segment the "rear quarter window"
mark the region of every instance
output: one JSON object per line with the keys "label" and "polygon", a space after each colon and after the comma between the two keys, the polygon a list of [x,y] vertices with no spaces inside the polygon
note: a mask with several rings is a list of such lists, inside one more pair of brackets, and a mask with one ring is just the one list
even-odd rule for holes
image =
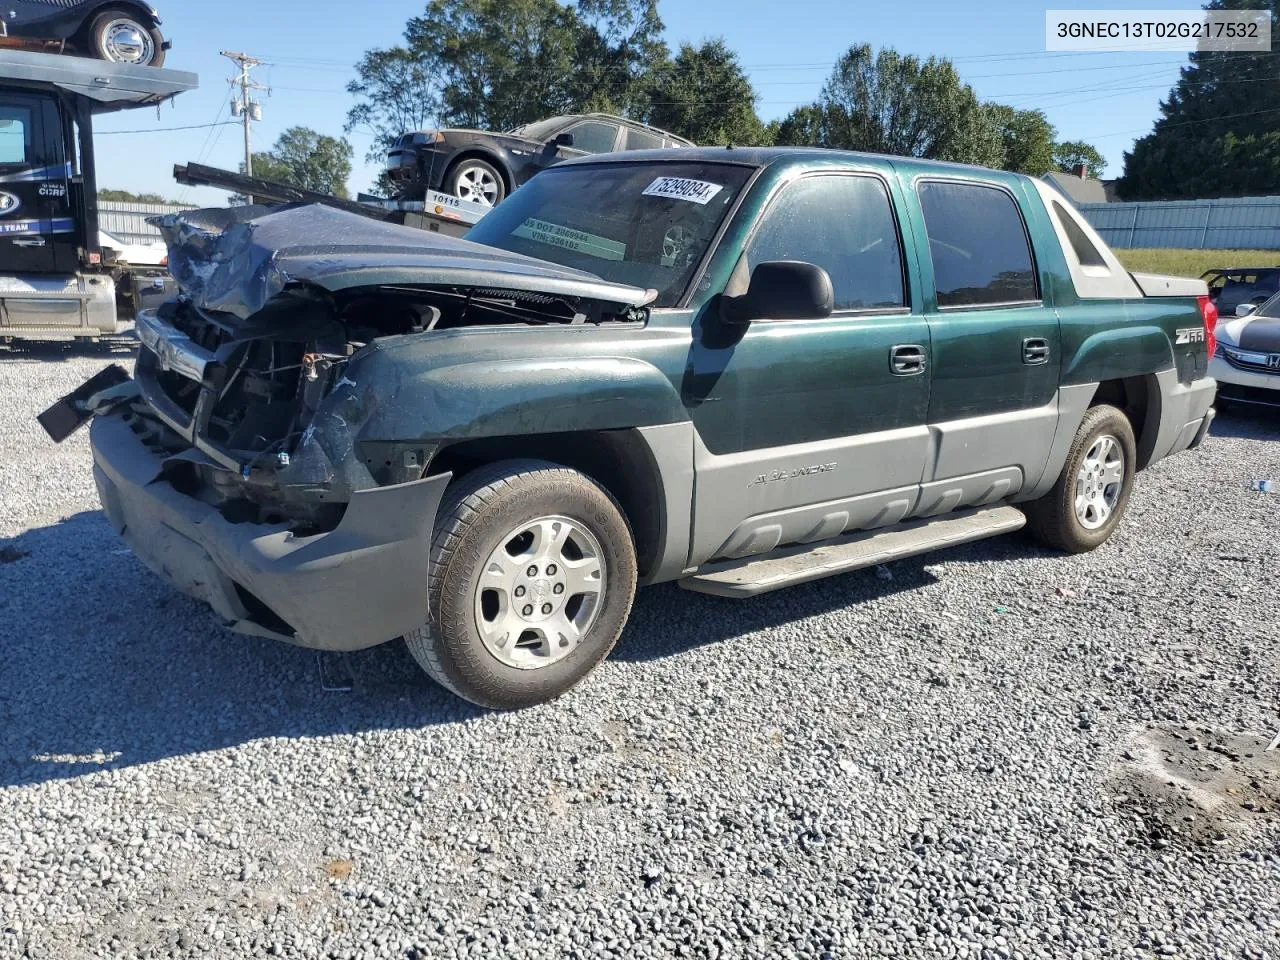
{"label": "rear quarter window", "polygon": [[921,181],[916,188],[925,220],[934,273],[938,307],[945,308],[1024,303],[1038,301],[1039,295],[1032,253],[1022,216],[1012,195],[997,186],[947,181]]}
{"label": "rear quarter window", "polygon": [[663,140],[661,136],[645,131],[632,128],[625,128],[624,150],[659,149],[663,147]]}
{"label": "rear quarter window", "polygon": [[1053,203],[1054,213],[1066,234],[1074,253],[1082,266],[1106,268],[1107,264],[1101,254],[1077,223],[1066,211],[1061,204]]}

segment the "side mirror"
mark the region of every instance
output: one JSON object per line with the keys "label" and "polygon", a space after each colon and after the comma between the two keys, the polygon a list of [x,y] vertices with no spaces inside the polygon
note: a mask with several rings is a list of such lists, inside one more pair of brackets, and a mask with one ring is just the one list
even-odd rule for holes
{"label": "side mirror", "polygon": [[575,141],[574,134],[567,132],[556,135],[552,142],[553,146],[560,147],[572,147]]}
{"label": "side mirror", "polygon": [[736,297],[725,297],[722,308],[725,319],[734,324],[745,324],[758,319],[787,320],[822,319],[833,313],[834,295],[832,283],[826,271],[814,264],[798,261],[771,261],[758,264],[752,272],[746,293]]}
{"label": "side mirror", "polygon": [[1239,304],[1235,310],[1235,315],[1238,317],[1246,317],[1256,312],[1258,308],[1256,304],[1246,303],[1244,304]]}

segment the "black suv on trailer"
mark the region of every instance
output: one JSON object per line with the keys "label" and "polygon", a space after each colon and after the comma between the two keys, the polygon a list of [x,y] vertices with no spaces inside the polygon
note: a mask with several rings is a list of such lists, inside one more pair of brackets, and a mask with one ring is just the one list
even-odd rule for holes
{"label": "black suv on trailer", "polygon": [[589,155],[631,150],[694,146],[689,141],[648,125],[601,113],[554,116],[501,133],[464,129],[442,129],[403,133],[388,153],[387,176],[396,185],[398,199],[421,200],[432,189],[492,207],[540,170],[564,160]]}

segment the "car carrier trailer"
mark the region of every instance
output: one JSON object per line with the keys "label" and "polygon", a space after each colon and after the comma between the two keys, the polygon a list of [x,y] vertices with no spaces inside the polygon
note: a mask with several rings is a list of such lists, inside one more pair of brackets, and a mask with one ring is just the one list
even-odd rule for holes
{"label": "car carrier trailer", "polygon": [[199,85],[193,73],[0,48],[0,342],[16,339],[45,340],[92,339],[119,332],[126,322],[118,313],[116,284],[99,239],[93,122],[96,115],[157,105]]}
{"label": "car carrier trailer", "polygon": [[313,203],[331,207],[374,219],[453,236],[461,237],[492,208],[433,191],[422,201],[389,200],[362,196],[355,201],[301,188],[291,184],[255,177],[194,163],[174,166],[174,178],[178,183],[189,186],[205,186],[227,190],[269,205],[280,204]]}

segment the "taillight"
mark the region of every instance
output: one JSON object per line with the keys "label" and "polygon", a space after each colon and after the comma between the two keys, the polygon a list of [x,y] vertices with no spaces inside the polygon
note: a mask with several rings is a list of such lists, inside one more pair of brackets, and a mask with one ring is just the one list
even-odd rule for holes
{"label": "taillight", "polygon": [[1216,327],[1219,317],[1218,308],[1208,295],[1197,297],[1204,325],[1207,354],[1211,358],[1216,354]]}

